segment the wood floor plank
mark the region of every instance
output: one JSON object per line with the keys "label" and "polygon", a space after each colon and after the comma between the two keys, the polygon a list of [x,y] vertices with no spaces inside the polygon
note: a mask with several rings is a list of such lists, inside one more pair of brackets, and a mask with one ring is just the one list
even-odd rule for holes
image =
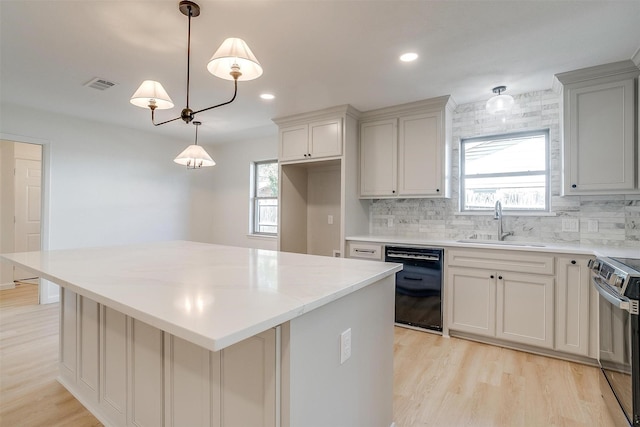
{"label": "wood floor plank", "polygon": [[[615,427],[600,396],[598,385],[599,371],[593,367],[454,338],[443,338],[438,335],[398,327],[395,332],[394,351],[394,417],[397,427],[584,427],[588,426]],[[37,287],[21,285],[15,289],[0,291],[0,426],[63,426],[80,427],[101,425],[57,380],[59,304],[37,305]]]}
{"label": "wood floor plank", "polygon": [[455,338],[448,338],[403,328],[396,328],[394,356],[394,415],[397,427],[430,426],[486,426],[490,427],[507,426],[588,426],[615,427],[600,395],[598,383],[599,370],[594,367]]}

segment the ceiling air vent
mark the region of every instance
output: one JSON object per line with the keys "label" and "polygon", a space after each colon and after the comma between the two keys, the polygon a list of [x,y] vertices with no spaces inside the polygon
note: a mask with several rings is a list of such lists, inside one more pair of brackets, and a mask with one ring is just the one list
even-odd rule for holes
{"label": "ceiling air vent", "polygon": [[118,83],[111,82],[105,79],[99,78],[95,78],[85,84],[84,86],[103,91],[108,89],[116,85]]}

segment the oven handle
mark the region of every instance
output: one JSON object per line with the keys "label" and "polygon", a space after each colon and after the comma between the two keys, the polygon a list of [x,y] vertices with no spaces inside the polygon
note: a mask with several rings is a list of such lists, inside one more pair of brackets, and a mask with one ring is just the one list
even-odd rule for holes
{"label": "oven handle", "polygon": [[418,260],[439,261],[440,257],[437,255],[433,256],[420,254],[415,255],[409,254],[405,254],[393,252],[386,253],[388,258],[398,258],[405,259]]}
{"label": "oven handle", "polygon": [[592,282],[598,293],[610,303],[616,307],[630,312],[630,304],[629,300],[620,298],[612,294],[606,287],[601,284],[601,279],[595,276],[592,276]]}

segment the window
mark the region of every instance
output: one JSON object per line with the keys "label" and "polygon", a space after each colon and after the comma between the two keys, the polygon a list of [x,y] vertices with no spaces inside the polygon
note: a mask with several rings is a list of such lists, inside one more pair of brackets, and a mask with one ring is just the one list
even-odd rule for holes
{"label": "window", "polygon": [[251,169],[252,185],[251,194],[252,218],[251,233],[256,234],[275,235],[278,231],[278,166],[277,161],[252,162]]}
{"label": "window", "polygon": [[461,143],[460,182],[460,201],[461,211],[492,211],[496,201],[501,200],[504,211],[549,211],[549,189],[548,130],[515,133],[486,137],[463,139]]}

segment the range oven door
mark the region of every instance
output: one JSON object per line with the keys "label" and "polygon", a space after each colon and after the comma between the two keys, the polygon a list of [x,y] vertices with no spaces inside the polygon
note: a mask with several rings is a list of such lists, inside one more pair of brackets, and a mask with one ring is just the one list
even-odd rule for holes
{"label": "range oven door", "polygon": [[610,413],[616,420],[620,419],[628,425],[640,426],[639,405],[640,395],[638,338],[638,315],[631,314],[630,309],[631,305],[629,300],[616,294],[610,287],[598,277],[592,275],[592,282],[599,294],[599,362],[603,375],[601,382],[601,392],[607,402]]}

